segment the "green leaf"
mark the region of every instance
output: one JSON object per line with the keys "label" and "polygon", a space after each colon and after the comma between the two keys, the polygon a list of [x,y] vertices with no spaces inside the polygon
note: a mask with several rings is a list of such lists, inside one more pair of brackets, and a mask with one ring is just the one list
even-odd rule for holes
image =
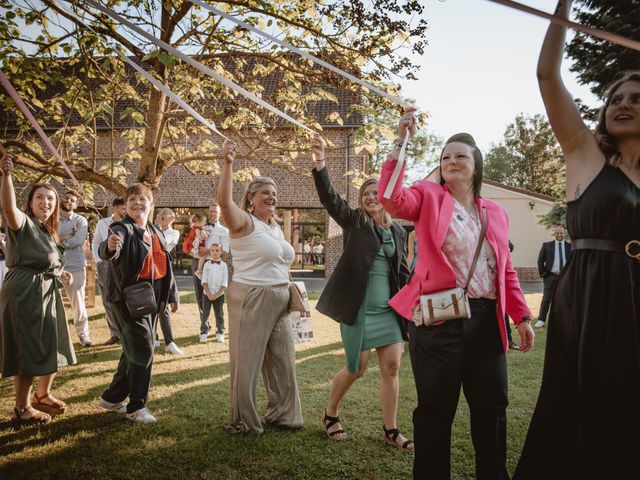
{"label": "green leaf", "polygon": [[157,55],[158,60],[164,64],[168,69],[172,68],[175,62],[175,58],[171,55],[166,53],[161,53]]}
{"label": "green leaf", "polygon": [[142,124],[145,123],[145,120],[143,116],[140,112],[139,112],[136,111],[131,114],[131,118],[138,123]]}

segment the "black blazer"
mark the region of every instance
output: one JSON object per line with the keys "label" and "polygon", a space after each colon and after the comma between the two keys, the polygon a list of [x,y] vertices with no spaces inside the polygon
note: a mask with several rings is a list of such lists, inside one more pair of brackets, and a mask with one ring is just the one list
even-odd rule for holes
{"label": "black blazer", "polygon": [[[106,300],[112,303],[123,302],[123,291],[125,287],[135,284],[141,271],[149,249],[143,239],[145,230],[136,225],[129,216],[125,216],[123,220],[111,223],[109,228],[122,239],[122,247],[118,258],[113,258],[114,252],[108,251],[108,240],[103,241],[100,245],[98,253],[103,260],[109,261],[109,270]],[[171,265],[171,254],[168,250],[164,235],[158,226],[150,223],[147,225],[157,237],[167,257],[167,274],[162,280],[161,294],[157,300],[159,308],[158,312],[163,311],[167,304],[178,301],[176,284]]]}
{"label": "black blazer", "polygon": [[[538,259],[538,265],[539,275],[543,278],[550,274],[553,266],[555,255],[555,240],[547,242],[544,242],[541,248]],[[571,254],[571,243],[564,241],[564,265],[565,267]]]}
{"label": "black blazer", "polygon": [[[359,208],[353,209],[333,190],[326,167],[318,172],[316,168],[312,171],[319,199],[329,214],[343,229],[343,252],[317,303],[316,309],[338,322],[353,325],[356,320],[358,311],[365,296],[369,272],[380,249],[381,243],[372,223],[367,221],[366,213]],[[391,293],[395,294],[406,283],[409,273],[406,263],[406,230],[396,222],[392,222],[391,228],[394,238],[396,250],[391,260],[396,275],[392,273],[390,281]],[[398,317],[403,336],[406,340],[406,326],[404,320]],[[398,280],[396,285],[395,276]]]}

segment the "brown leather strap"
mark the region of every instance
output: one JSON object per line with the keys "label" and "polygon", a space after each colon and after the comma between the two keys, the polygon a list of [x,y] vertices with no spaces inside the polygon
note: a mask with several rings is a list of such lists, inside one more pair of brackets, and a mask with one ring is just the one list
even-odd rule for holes
{"label": "brown leather strap", "polygon": [[477,246],[469,273],[468,278],[464,289],[465,293],[471,280],[476,267],[477,262],[482,246],[483,241],[486,233],[487,225],[486,209],[484,206],[482,209],[482,224]]}

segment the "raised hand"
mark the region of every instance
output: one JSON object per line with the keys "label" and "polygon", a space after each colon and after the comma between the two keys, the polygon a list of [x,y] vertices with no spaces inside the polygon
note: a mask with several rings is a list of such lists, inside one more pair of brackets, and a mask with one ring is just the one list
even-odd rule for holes
{"label": "raised hand", "polygon": [[2,156],[2,157],[0,161],[0,170],[4,174],[11,174],[14,168],[14,165],[10,154],[6,153]]}
{"label": "raised hand", "polygon": [[223,157],[226,163],[231,164],[235,161],[236,149],[236,145],[234,142],[225,140],[223,144]]}
{"label": "raised hand", "polygon": [[416,122],[415,113],[416,109],[413,107],[409,107],[400,119],[398,125],[398,132],[399,140],[403,141],[406,135],[408,129],[410,136],[410,140],[414,136],[416,128]]}
{"label": "raised hand", "polygon": [[315,133],[311,141],[311,151],[312,157],[315,162],[320,162],[325,161],[325,150],[326,142],[319,133]]}

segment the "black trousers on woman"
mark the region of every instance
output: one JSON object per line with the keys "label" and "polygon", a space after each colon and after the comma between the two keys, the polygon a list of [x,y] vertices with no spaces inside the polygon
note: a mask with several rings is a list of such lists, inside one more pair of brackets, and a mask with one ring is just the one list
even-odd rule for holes
{"label": "black trousers on woman", "polygon": [[[131,413],[146,406],[149,388],[154,349],[156,322],[156,315],[149,315],[138,318],[131,317],[124,302],[112,303],[113,313],[120,332],[120,336],[123,347],[123,351],[111,383],[102,395],[103,399],[109,402],[116,403],[124,401],[128,396],[127,413]],[[155,294],[157,300],[160,294],[162,281],[155,281],[154,286]]]}
{"label": "black trousers on woman", "polygon": [[476,479],[481,480],[498,480],[509,479],[506,467],[506,408],[508,404],[508,385],[506,359],[499,336],[495,301],[486,299],[471,299],[471,319],[450,320],[439,326],[427,327],[417,327],[409,321],[410,353],[417,391],[418,403],[413,415],[415,450],[413,479],[450,480],[451,429],[462,388],[470,410],[472,440],[476,455]]}

